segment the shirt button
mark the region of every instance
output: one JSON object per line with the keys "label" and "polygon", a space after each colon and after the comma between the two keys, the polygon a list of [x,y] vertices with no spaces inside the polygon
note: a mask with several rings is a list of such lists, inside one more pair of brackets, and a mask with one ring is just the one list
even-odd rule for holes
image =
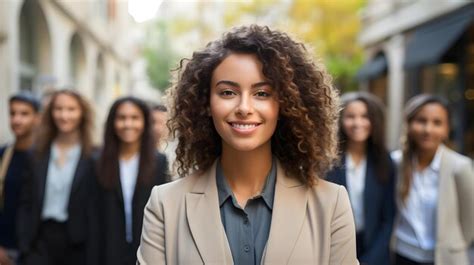
{"label": "shirt button", "polygon": [[247,225],[249,224],[249,220],[247,219],[248,218],[244,219],[244,224]]}
{"label": "shirt button", "polygon": [[244,247],[244,251],[247,252],[249,252],[250,249],[248,245],[245,245]]}

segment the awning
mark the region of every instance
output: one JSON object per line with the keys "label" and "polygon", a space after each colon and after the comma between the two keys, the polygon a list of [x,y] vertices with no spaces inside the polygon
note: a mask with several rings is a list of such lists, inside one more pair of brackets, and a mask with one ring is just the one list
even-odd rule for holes
{"label": "awning", "polygon": [[362,67],[358,72],[356,76],[357,80],[366,80],[373,79],[387,71],[387,62],[386,58],[383,54],[379,54],[373,59],[369,61],[365,64]]}
{"label": "awning", "polygon": [[470,5],[460,10],[446,16],[442,17],[416,29],[412,38],[408,43],[406,49],[405,68],[415,68],[424,65],[434,64],[438,63],[447,50],[458,40],[469,26],[474,20],[474,5]]}

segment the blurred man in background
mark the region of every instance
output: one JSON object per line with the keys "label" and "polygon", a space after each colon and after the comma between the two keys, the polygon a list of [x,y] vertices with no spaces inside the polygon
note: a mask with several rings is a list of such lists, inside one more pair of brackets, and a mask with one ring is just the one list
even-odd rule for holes
{"label": "blurred man in background", "polygon": [[28,152],[33,143],[34,128],[38,125],[40,105],[40,102],[30,93],[23,92],[13,96],[9,100],[10,126],[15,138],[14,142],[6,145],[0,148],[0,264],[14,264],[17,255],[17,242],[15,234],[16,214],[19,202],[19,197],[25,165],[27,162]]}

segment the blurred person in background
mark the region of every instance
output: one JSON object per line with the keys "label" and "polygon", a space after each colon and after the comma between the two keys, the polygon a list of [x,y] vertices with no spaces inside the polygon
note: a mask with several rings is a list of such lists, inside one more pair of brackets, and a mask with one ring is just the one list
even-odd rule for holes
{"label": "blurred person in background", "polygon": [[153,132],[156,140],[157,148],[158,151],[163,152],[166,146],[166,140],[168,136],[168,130],[166,124],[168,120],[168,114],[166,106],[160,104],[156,104],[151,107],[153,123]]}
{"label": "blurred person in background", "polygon": [[21,92],[21,93],[11,96],[9,100],[9,116],[10,126],[15,138],[13,144],[8,144],[0,148],[0,264],[13,264],[18,255],[18,248],[16,234],[16,219],[20,198],[21,184],[24,183],[25,173],[25,165],[28,161],[28,154],[33,144],[34,132],[39,121],[40,101],[29,92]]}
{"label": "blurred person in background", "polygon": [[136,261],[136,252],[139,245],[142,228],[144,207],[154,186],[162,184],[166,181],[168,168],[165,156],[157,152],[153,132],[153,123],[150,110],[144,101],[134,97],[125,97],[115,101],[110,110],[106,123],[103,149],[98,162],[98,179],[100,186],[98,205],[99,209],[98,213],[100,229],[99,252],[99,264],[112,265],[134,265]]}
{"label": "blurred person in background", "polygon": [[348,191],[355,219],[357,247],[357,255],[361,264],[374,265],[390,265],[389,250],[389,245],[395,213],[394,190],[395,168],[385,144],[385,132],[384,107],[382,102],[375,96],[365,92],[352,92],[342,95],[342,110],[339,122],[339,144],[341,152],[341,163],[327,174],[327,180],[345,186]]}
{"label": "blurred person in background", "polygon": [[153,130],[155,137],[157,140],[157,150],[162,153],[167,157],[168,165],[168,169],[170,173],[168,181],[170,181],[173,176],[175,177],[173,166],[176,156],[175,149],[176,151],[177,142],[173,139],[169,139],[169,131],[167,126],[167,122],[169,118],[168,111],[166,106],[160,104],[156,104],[151,107],[152,111],[153,123]]}
{"label": "blurred person in background", "polygon": [[138,264],[286,264],[357,265],[354,222],[348,196],[344,187],[321,179],[336,157],[336,146],[338,96],[323,65],[314,62],[302,43],[296,42],[285,33],[262,26],[252,25],[234,28],[218,39],[207,44],[203,50],[194,52],[191,59],[182,61],[178,79],[170,93],[174,102],[170,122],[173,135],[179,139],[177,150],[178,173],[185,178],[154,188],[145,209],[142,239],[138,253]]}
{"label": "blurred person in background", "polygon": [[468,158],[449,149],[444,143],[448,139],[450,127],[450,114],[448,102],[443,98],[427,94],[423,94],[414,97],[407,102],[405,109],[405,131],[402,136],[402,150],[394,152],[392,156],[399,166],[396,202],[398,207],[398,215],[394,229],[392,247],[395,253],[395,264],[399,265],[416,264],[430,264],[443,265],[447,264],[464,265],[469,265],[467,249],[474,241],[474,173],[472,161]]}
{"label": "blurred person in background", "polygon": [[92,233],[91,226],[90,196],[94,181],[94,164],[91,157],[92,147],[92,112],[88,102],[79,94],[72,90],[59,90],[52,94],[50,102],[43,113],[34,150],[34,156],[29,167],[31,176],[22,188],[20,206],[18,212],[18,241],[21,254],[20,260],[21,264],[32,265],[80,265],[89,264],[88,258],[91,257],[87,248],[91,246],[88,241]]}

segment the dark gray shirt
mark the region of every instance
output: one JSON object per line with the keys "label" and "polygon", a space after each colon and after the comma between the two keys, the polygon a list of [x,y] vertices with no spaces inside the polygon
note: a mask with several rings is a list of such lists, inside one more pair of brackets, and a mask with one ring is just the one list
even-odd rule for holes
{"label": "dark gray shirt", "polygon": [[244,210],[240,207],[225,178],[219,160],[216,170],[216,179],[218,191],[221,218],[232,254],[234,264],[239,265],[243,265],[260,264],[269,234],[271,224],[275,185],[276,181],[276,164],[273,160],[272,167],[266,179],[266,182],[261,194],[249,199]]}

